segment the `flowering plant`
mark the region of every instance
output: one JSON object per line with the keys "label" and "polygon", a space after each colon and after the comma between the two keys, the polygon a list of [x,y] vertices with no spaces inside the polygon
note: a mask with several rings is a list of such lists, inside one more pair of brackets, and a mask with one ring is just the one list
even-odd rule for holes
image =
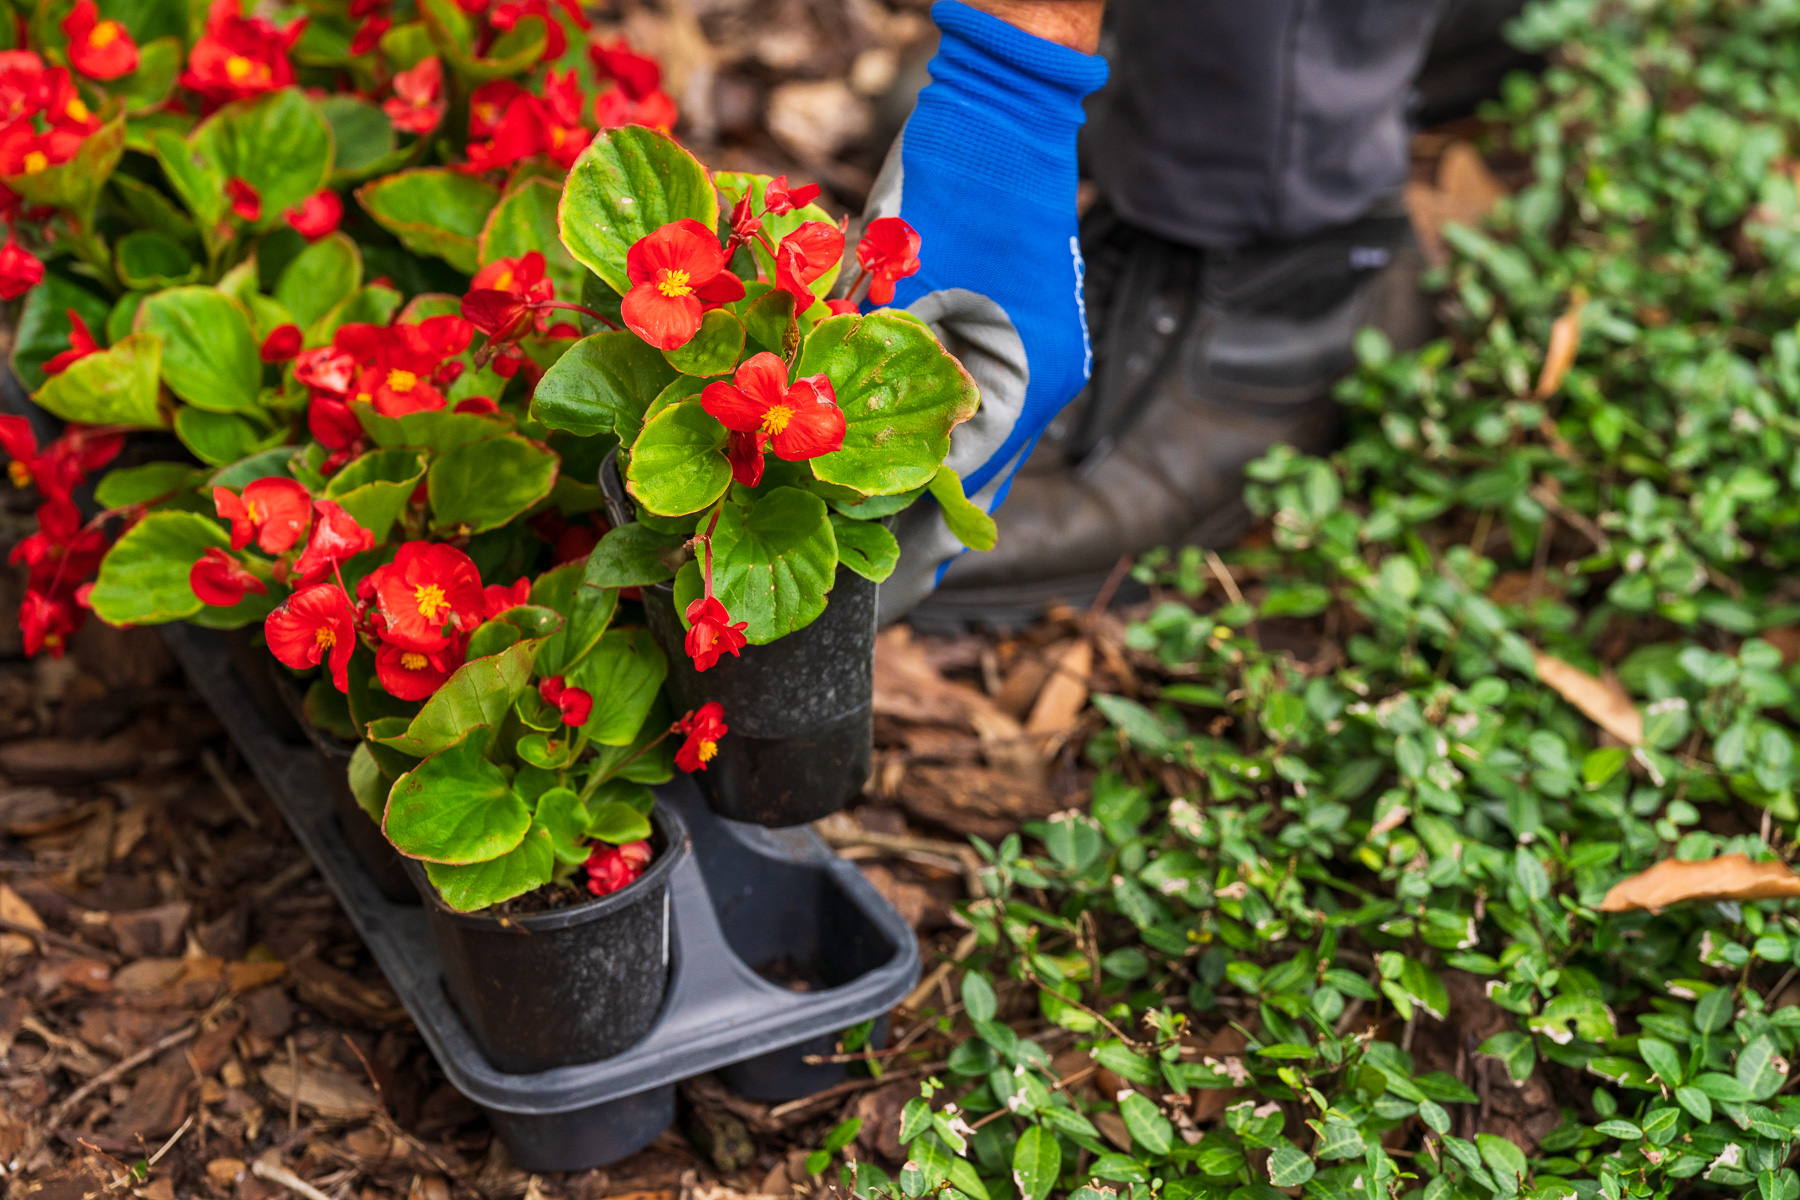
{"label": "flowering plant", "polygon": [[569,173],[558,214],[563,244],[590,273],[586,301],[615,325],[578,341],[543,375],[530,414],[548,428],[619,443],[624,484],[637,507],[638,521],[607,533],[592,559],[596,579],[618,587],[670,582],[688,634],[685,649],[699,671],[748,644],[764,644],[806,626],[825,609],[840,566],[877,583],[893,570],[898,544],[881,521],[931,491],[968,544],[992,547],[992,521],[964,498],[956,474],[944,467],[952,428],[975,412],[978,396],[973,380],[920,320],[899,311],[858,312],[860,300],[891,301],[894,281],[918,270],[919,236],[896,217],[872,222],[857,251],[858,275],[847,297],[829,300],[845,250],[844,232],[812,201],[818,190],[763,176],[708,172],[671,138],[630,126],[598,135]]}
{"label": "flowering plant", "polygon": [[[341,325],[388,325],[410,295],[465,290],[469,273],[536,252],[544,285],[576,298],[580,270],[555,239],[554,208],[561,174],[596,129],[631,120],[670,126],[676,118],[654,61],[592,36],[578,6],[534,0],[324,0],[292,13],[249,16],[228,0],[189,21],[189,5],[156,0],[123,11],[55,0],[22,25],[28,47],[0,52],[0,299],[25,298],[14,324],[13,370],[41,408],[77,428],[169,431],[200,462],[217,468],[318,434],[340,452],[367,444],[346,414],[312,402],[300,354],[332,345]],[[175,467],[112,484],[102,518],[83,521],[49,494],[32,555],[59,565],[33,574],[26,616],[52,654],[83,617],[82,590],[110,536],[152,506],[195,502]],[[433,380],[431,392],[453,404],[500,392],[523,369],[529,384],[577,329],[543,322],[489,370]]]}

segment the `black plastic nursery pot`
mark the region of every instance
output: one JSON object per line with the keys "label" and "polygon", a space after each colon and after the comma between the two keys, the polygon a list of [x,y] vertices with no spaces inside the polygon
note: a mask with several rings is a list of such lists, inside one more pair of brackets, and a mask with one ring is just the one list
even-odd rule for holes
{"label": "black plastic nursery pot", "polygon": [[535,1072],[505,1072],[485,1055],[448,988],[448,972],[428,907],[385,899],[348,844],[328,791],[326,763],[310,750],[282,744],[249,703],[213,631],[172,625],[164,637],[320,870],[406,1008],[449,1081],[483,1111],[516,1164],[527,1171],[580,1170],[622,1160],[648,1145],[674,1120],[677,1082],[710,1071],[747,1096],[770,1102],[794,1099],[844,1081],[852,1068],[842,1063],[806,1063],[806,1056],[831,1056],[845,1029],[873,1021],[878,1045],[887,1012],[909,994],[920,976],[917,942],[908,925],[853,864],[838,857],[809,829],[770,829],[718,818],[686,775],[657,789],[659,805],[685,824],[692,853],[667,856],[668,978],[660,1010],[640,1041],[609,1057]]}
{"label": "black plastic nursery pot", "polygon": [[308,735],[285,692],[289,682],[278,675],[280,666],[266,646],[259,623],[225,632],[225,643],[231,663],[251,702],[278,737],[289,744],[302,745],[308,742]]}
{"label": "black plastic nursery pot", "polygon": [[[719,744],[718,754],[696,778],[714,812],[729,819],[778,828],[805,824],[840,810],[856,796],[869,776],[872,753],[872,695],[877,585],[840,566],[824,612],[810,624],[767,645],[745,645],[737,656],[724,655],[705,672],[696,671],[684,651],[685,629],[675,608],[671,584],[642,588],[647,621],[669,658],[668,689],[676,711],[685,712],[714,701],[722,705],[730,732]],[[601,468],[600,481],[614,525],[630,524],[635,514],[610,455]]]}
{"label": "black plastic nursery pot", "polygon": [[442,902],[418,863],[406,864],[427,909],[443,965],[445,989],[486,1059],[503,1072],[528,1073],[609,1058],[637,1043],[656,1021],[667,988],[670,956],[668,880],[673,869],[690,854],[687,832],[679,817],[662,804],[651,811],[653,859],[642,876],[617,892],[566,907],[515,916],[455,912]]}

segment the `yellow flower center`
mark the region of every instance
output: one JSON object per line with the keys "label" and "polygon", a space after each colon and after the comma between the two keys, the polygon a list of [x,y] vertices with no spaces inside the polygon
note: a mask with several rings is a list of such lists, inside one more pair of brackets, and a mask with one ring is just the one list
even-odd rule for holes
{"label": "yellow flower center", "polygon": [[334,631],[328,627],[320,627],[315,632],[315,643],[321,650],[333,647],[336,641],[336,636]]}
{"label": "yellow flower center", "polygon": [[566,139],[568,132],[563,128],[558,126],[551,128],[551,144],[552,148],[559,148]]}
{"label": "yellow flower center", "polygon": [[417,376],[413,372],[398,368],[389,370],[386,380],[386,384],[389,389],[403,394],[411,391],[417,385]]}
{"label": "yellow flower center", "polygon": [[515,275],[511,269],[505,269],[493,282],[494,289],[504,291],[514,290]]}
{"label": "yellow flower center", "polygon": [[254,502],[245,501],[246,518],[253,524],[261,523],[263,518],[259,513]]}
{"label": "yellow flower center", "polygon": [[43,640],[43,645],[53,651],[55,651],[63,645],[63,639],[62,635],[55,633],[47,633]]}
{"label": "yellow flower center", "polygon": [[784,405],[778,405],[770,408],[764,415],[762,423],[763,430],[770,435],[776,435],[782,433],[789,425],[794,415],[794,409]]}
{"label": "yellow flower center", "polygon": [[249,58],[239,55],[233,55],[225,62],[225,70],[228,77],[235,82],[241,82],[254,72],[255,66]]}
{"label": "yellow flower center", "polygon": [[662,277],[657,283],[657,289],[664,297],[677,298],[691,294],[694,290],[689,284],[690,274],[682,269],[664,270]]}
{"label": "yellow flower center", "polygon": [[415,587],[415,602],[419,612],[427,620],[437,620],[439,614],[449,606],[442,588],[434,584],[428,584]]}
{"label": "yellow flower center", "polygon": [[39,151],[33,150],[26,154],[23,161],[24,173],[28,175],[34,175],[43,171],[49,166],[46,154]]}
{"label": "yellow flower center", "polygon": [[26,488],[32,484],[32,475],[25,464],[16,460],[8,463],[8,474],[13,484],[19,488]]}
{"label": "yellow flower center", "polygon": [[88,120],[91,114],[84,102],[78,98],[72,98],[66,107],[66,115],[75,122],[84,122]]}
{"label": "yellow flower center", "polygon": [[409,651],[402,654],[400,660],[401,665],[405,670],[416,671],[423,670],[427,664],[427,659],[423,654]]}
{"label": "yellow flower center", "polygon": [[104,48],[117,39],[121,32],[121,26],[117,21],[106,20],[97,24],[89,35],[89,44],[95,48]]}
{"label": "yellow flower center", "polygon": [[717,755],[718,745],[715,741],[705,740],[700,742],[697,751],[697,758],[703,764],[709,762]]}

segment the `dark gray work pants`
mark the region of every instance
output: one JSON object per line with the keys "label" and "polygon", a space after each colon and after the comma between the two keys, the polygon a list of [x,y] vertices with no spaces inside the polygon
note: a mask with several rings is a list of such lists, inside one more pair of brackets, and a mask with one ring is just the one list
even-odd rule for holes
{"label": "dark gray work pants", "polygon": [[1491,0],[1112,0],[1113,80],[1098,99],[1085,139],[1086,154],[1104,195],[1128,222],[1184,244],[1213,247],[1296,238],[1357,218],[1404,183],[1408,162],[1408,118],[1412,87],[1440,21],[1467,23],[1519,5]]}

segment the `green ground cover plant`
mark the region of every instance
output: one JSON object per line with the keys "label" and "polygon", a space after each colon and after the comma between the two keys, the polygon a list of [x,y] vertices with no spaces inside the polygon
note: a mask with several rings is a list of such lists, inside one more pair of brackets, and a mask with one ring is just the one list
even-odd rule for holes
{"label": "green ground cover plant", "polygon": [[[1611,888],[1664,859],[1702,861],[1740,852],[1779,880],[1796,849],[1794,624],[1799,621],[1800,389],[1800,3],[1544,0],[1528,7],[1511,36],[1551,59],[1542,76],[1513,78],[1489,113],[1488,151],[1525,157],[1531,175],[1480,230],[1450,227],[1451,264],[1433,276],[1447,322],[1441,339],[1404,355],[1367,333],[1358,370],[1339,388],[1351,436],[1329,459],[1276,450],[1254,466],[1248,497],[1267,534],[1219,561],[1192,550],[1154,555],[1136,569],[1157,600],[1127,634],[1141,671],[1138,694],[1095,697],[1106,722],[1085,749],[1097,772],[1087,805],[981,850],[987,895],[963,912],[980,941],[943,1028],[966,1036],[901,1119],[911,1160],[896,1177],[846,1164],[842,1180],[859,1195],[1076,1196],[1412,1198],[1800,1196],[1791,1158],[1800,1116],[1789,1067],[1800,1038],[1800,921],[1781,899],[1689,899],[1656,911],[1602,911]],[[1531,1098],[1536,1111],[1498,1122],[1499,1092]]]}

